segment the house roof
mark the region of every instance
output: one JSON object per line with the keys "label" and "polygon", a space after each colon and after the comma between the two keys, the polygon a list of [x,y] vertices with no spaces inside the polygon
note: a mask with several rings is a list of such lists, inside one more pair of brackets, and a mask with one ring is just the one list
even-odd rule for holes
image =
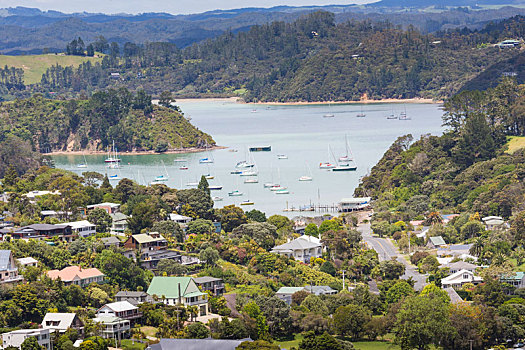
{"label": "house roof", "polygon": [[444,289],[447,293],[449,297],[452,304],[456,304],[462,302],[463,302],[463,300],[455,290],[451,287],[448,287]]}
{"label": "house roof", "polygon": [[[454,283],[471,282],[482,281],[482,278],[478,276],[475,276],[474,273],[467,270],[461,270],[441,280],[442,284]],[[467,274],[471,276],[472,276],[472,280],[469,279],[467,280],[463,278],[463,274]]]}
{"label": "house roof", "polygon": [[[160,297],[164,297],[170,299],[174,299],[179,297],[178,288],[179,283],[182,295],[182,297],[186,297],[186,291],[190,283],[192,282],[194,283],[191,277],[168,277],[154,276],[147,291],[148,295],[156,295]],[[202,295],[203,293],[199,293]]]}
{"label": "house roof", "polygon": [[[71,327],[76,316],[76,314],[74,313],[46,313],[41,324],[43,328],[61,329],[66,330],[66,329]],[[57,321],[60,323],[56,326],[46,326],[46,321]]]}
{"label": "house roof", "polygon": [[147,293],[143,291],[120,291],[115,294],[115,298],[116,297],[137,298],[147,296]]}
{"label": "house roof", "polygon": [[86,220],[80,220],[82,221],[77,221],[65,223],[68,225],[72,227],[73,229],[77,229],[87,227],[93,227],[93,229],[96,225],[93,224]]}
{"label": "house roof", "polygon": [[451,269],[463,270],[473,270],[477,268],[479,266],[463,261],[459,261],[452,263],[447,263],[449,264],[445,265]]}
{"label": "house roof", "polygon": [[23,227],[20,229],[24,229],[28,228],[37,231],[50,231],[54,230],[61,229],[68,227],[70,225],[64,224],[34,224]]}
{"label": "house roof", "polygon": [[106,244],[119,244],[121,243],[120,239],[114,236],[109,236],[111,237],[105,237],[101,238],[101,241]]}
{"label": "house roof", "polygon": [[116,324],[122,322],[130,322],[119,317],[113,316],[101,315],[101,316],[92,319],[95,323],[110,324]]}
{"label": "house roof", "polygon": [[289,295],[296,293],[296,292],[305,290],[305,287],[282,287],[275,293],[278,294],[291,294]]}
{"label": "house roof", "polygon": [[121,312],[125,311],[134,310],[138,308],[130,303],[131,302],[125,301],[120,301],[118,302],[109,303],[98,309],[100,310],[106,307],[110,309],[115,312]]}
{"label": "house roof", "polygon": [[297,238],[287,243],[277,246],[276,246],[271,250],[274,251],[282,251],[297,250],[301,249],[301,250],[321,247],[322,245],[319,243],[310,242],[310,241],[303,239]]}
{"label": "house roof", "polygon": [[175,221],[180,221],[184,220],[185,221],[190,220],[191,222],[192,218],[178,214],[171,213],[170,215],[169,213],[170,220]]}
{"label": "house roof", "polygon": [[104,202],[102,203],[90,205],[87,206],[88,209],[99,207],[107,207],[116,208],[120,207],[120,204],[116,203]]}
{"label": "house roof", "polygon": [[118,213],[114,213],[110,214],[111,218],[112,218],[113,222],[119,221],[123,221],[128,219],[128,215],[125,214],[120,212],[116,212]]}
{"label": "house roof", "polygon": [[503,278],[501,279],[506,280],[522,280],[524,278],[525,274],[525,273],[520,271],[512,274],[513,275],[506,276]]}
{"label": "house roof", "polygon": [[160,237],[152,237],[151,235],[147,234],[135,234],[137,235],[132,235],[133,239],[137,241],[137,243],[141,244],[154,242],[165,241],[166,239],[161,235],[158,236]]}
{"label": "house roof", "polygon": [[74,280],[77,275],[79,279],[83,279],[95,277],[104,276],[102,272],[96,268],[90,268],[84,269],[80,267],[75,265],[76,266],[69,266],[61,270],[51,270],[46,273],[51,279],[55,279],[59,278],[65,282],[69,282]]}
{"label": "house roof", "polygon": [[308,285],[304,287],[305,292],[306,291],[317,295],[322,294],[324,294],[336,292],[335,290],[328,286],[312,286]]}
{"label": "house roof", "polygon": [[147,350],[173,350],[177,349],[192,350],[233,350],[237,348],[242,342],[247,341],[253,341],[249,338],[245,339],[234,340],[224,339],[168,339],[162,338],[159,343],[150,345]]}
{"label": "house roof", "polygon": [[302,235],[297,238],[300,239],[310,242],[318,244],[321,244],[320,239],[316,237],[308,235]]}
{"label": "house roof", "polygon": [[194,283],[201,284],[211,282],[222,281],[222,279],[218,278],[216,278],[208,276],[205,276],[201,277],[195,277],[192,279],[196,282]]}
{"label": "house roof", "polygon": [[38,263],[38,260],[35,259],[31,257],[26,257],[22,258],[18,258],[17,261],[22,265],[26,265],[34,263]]}
{"label": "house roof", "polygon": [[0,271],[4,271],[12,267],[10,265],[11,259],[10,261],[11,254],[11,250],[0,250]]}
{"label": "house roof", "polygon": [[365,204],[371,201],[371,197],[356,197],[354,198],[342,198],[340,201],[340,203],[345,204]]}
{"label": "house roof", "polygon": [[499,216],[486,216],[488,217],[484,217],[483,216],[482,221],[486,222],[484,221],[495,220],[503,220],[503,218]]}
{"label": "house roof", "polygon": [[500,219],[489,219],[491,220],[486,220],[485,223],[486,225],[490,225],[494,226],[501,225],[505,223],[504,220]]}
{"label": "house roof", "polygon": [[436,246],[446,245],[446,244],[444,240],[441,236],[433,236],[435,237],[430,237],[429,239],[435,247]]}

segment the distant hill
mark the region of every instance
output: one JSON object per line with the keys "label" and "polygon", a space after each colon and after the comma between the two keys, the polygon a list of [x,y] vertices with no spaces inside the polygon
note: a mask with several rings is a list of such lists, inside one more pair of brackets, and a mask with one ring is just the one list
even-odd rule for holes
{"label": "distant hill", "polygon": [[[0,9],[0,53],[13,55],[42,53],[44,49],[50,52],[63,52],[68,42],[80,36],[89,43],[102,34],[109,42],[115,42],[122,46],[127,42],[142,43],[149,41],[159,41],[173,43],[182,48],[204,40],[217,37],[229,31],[236,32],[248,30],[253,25],[269,23],[275,21],[293,22],[301,16],[320,9],[334,13],[336,22],[340,23],[350,20],[359,20],[368,19],[375,23],[388,21],[406,28],[411,25],[425,32],[433,32],[446,29],[467,26],[471,28],[480,28],[489,21],[500,20],[518,14],[525,14],[525,9],[507,7],[495,9],[466,10],[458,11],[454,7],[467,6],[475,0],[401,0],[383,0],[366,6],[348,5],[313,6],[281,6],[269,8],[247,8],[228,10],[218,10],[188,15],[174,15],[166,13],[147,13],[136,15],[122,14],[110,15],[98,13],[78,13],[68,14],[55,11],[42,11],[38,9],[21,7]],[[508,0],[504,2],[516,5],[525,4],[525,0]],[[433,11],[429,12],[425,8],[434,6]],[[480,0],[487,2],[499,2],[496,0]]]}

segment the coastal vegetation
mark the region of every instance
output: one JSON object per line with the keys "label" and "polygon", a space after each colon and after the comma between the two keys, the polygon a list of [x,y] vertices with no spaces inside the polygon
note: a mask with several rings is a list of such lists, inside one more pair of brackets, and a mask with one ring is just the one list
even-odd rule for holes
{"label": "coastal vegetation", "polygon": [[[246,101],[341,101],[367,99],[419,97],[441,99],[452,96],[471,80],[488,68],[513,59],[520,54],[519,50],[508,48],[503,50],[492,45],[503,39],[523,37],[524,19],[519,16],[497,23],[490,23],[480,30],[457,30],[432,34],[425,34],[412,27],[403,29],[386,22],[376,23],[354,20],[337,24],[333,13],[319,11],[304,16],[291,23],[279,22],[253,26],[247,31],[236,33],[229,32],[215,38],[180,49],[173,44],[165,42],[138,44],[129,42],[120,47],[117,43],[98,45],[101,39],[85,45],[102,49],[107,54],[102,60],[85,62],[76,68],[64,65],[54,65],[44,72],[39,83],[31,85],[29,89],[13,86],[4,86],[5,96],[26,96],[32,92],[53,93],[53,96],[72,96],[92,93],[97,90],[124,86],[132,90],[142,89],[158,97],[168,86],[176,96],[196,97],[241,95]],[[495,70],[490,79],[482,79],[468,86],[474,89],[484,88],[483,84],[499,79],[500,70]]]}
{"label": "coastal vegetation", "polygon": [[168,107],[152,104],[151,97],[142,90],[133,93],[124,88],[96,92],[88,99],[54,100],[48,99],[39,94],[27,99],[18,99],[0,104],[0,142],[14,136],[31,144],[33,150],[45,153],[56,151],[77,151],[81,150],[104,151],[114,144],[117,151],[164,151],[172,149],[191,148],[203,148],[206,144],[215,145],[213,139],[193,126],[182,114],[177,107],[170,104],[170,99],[165,103]]}

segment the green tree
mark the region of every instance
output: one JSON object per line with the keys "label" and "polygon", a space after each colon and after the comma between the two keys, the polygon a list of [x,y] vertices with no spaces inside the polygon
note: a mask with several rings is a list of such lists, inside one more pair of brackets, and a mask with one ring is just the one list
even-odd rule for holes
{"label": "green tree", "polygon": [[333,231],[335,232],[343,229],[343,226],[339,218],[333,218],[335,219],[327,220],[323,221],[319,227],[319,234],[323,234],[328,231]]}
{"label": "green tree", "polygon": [[314,223],[309,223],[305,228],[304,234],[309,236],[318,237],[319,237],[319,231],[318,226]]}
{"label": "green tree", "polygon": [[232,232],[236,228],[243,224],[247,224],[247,217],[244,212],[241,208],[234,205],[228,205],[218,210],[218,215],[221,222],[222,226],[226,232]]}
{"label": "green tree", "polygon": [[113,191],[115,198],[123,203],[126,203],[132,196],[137,194],[138,189],[138,185],[133,181],[127,178],[123,178],[123,179],[119,181],[119,182]]}
{"label": "green tree", "polygon": [[396,280],[400,278],[404,274],[405,270],[405,265],[401,263],[396,260],[392,259],[393,260],[389,260],[381,261],[378,267],[380,276],[385,280]]}
{"label": "green tree", "polygon": [[220,258],[219,254],[217,250],[211,247],[209,247],[204,250],[200,252],[199,257],[200,260],[210,266],[214,266]]}
{"label": "green tree", "polygon": [[276,227],[277,230],[290,231],[292,230],[292,222],[288,217],[280,215],[272,215],[267,219],[267,223],[272,225]]}
{"label": "green tree", "polygon": [[276,227],[268,222],[263,223],[255,222],[256,223],[243,224],[233,230],[232,234],[237,237],[244,237],[249,240],[252,239],[264,249],[268,250],[275,245],[275,240],[278,236],[277,232]]}
{"label": "green tree", "polygon": [[268,327],[266,318],[261,311],[260,307],[253,301],[246,304],[243,308],[243,312],[253,319],[256,323],[257,335],[257,339],[265,339],[268,337],[268,333],[269,327]]}
{"label": "green tree", "polygon": [[169,91],[164,91],[160,94],[159,99],[159,105],[169,108],[173,107],[172,106],[171,103],[175,101],[171,92]]}
{"label": "green tree", "polygon": [[369,310],[361,306],[351,304],[346,306],[342,306],[337,309],[333,316],[333,324],[335,329],[338,334],[351,336],[350,337],[355,340],[360,338],[366,324],[371,318],[371,314]]}
{"label": "green tree", "polygon": [[179,224],[174,222],[170,220],[165,220],[161,221],[153,223],[152,231],[161,233],[165,237],[173,237],[177,242],[182,243],[184,240],[184,233],[182,229]]}
{"label": "green tree", "polygon": [[18,179],[18,173],[15,167],[13,166],[9,166],[5,172],[3,180],[2,179],[2,184],[5,186],[13,186],[17,183]]}
{"label": "green tree", "polygon": [[199,188],[195,189],[190,189],[180,190],[177,192],[177,196],[182,206],[188,205],[198,218],[213,220],[213,206],[214,204],[209,193]]}
{"label": "green tree", "polygon": [[247,212],[246,211],[246,215],[247,219],[252,221],[259,222],[266,222],[267,220],[265,213],[260,211],[256,209],[253,209]]}
{"label": "green tree", "polygon": [[89,213],[87,218],[89,222],[95,225],[96,225],[96,231],[100,233],[101,232],[107,232],[110,227],[111,227],[112,223],[112,217],[107,212],[107,211],[101,208],[95,208]]}
{"label": "green tree", "polygon": [[390,224],[386,221],[375,221],[371,224],[371,228],[373,232],[381,237],[389,235],[391,231],[390,226]]}
{"label": "green tree", "polygon": [[327,273],[333,276],[335,276],[336,272],[336,270],[332,262],[328,261],[325,261],[321,266],[320,271]]}
{"label": "green tree", "polygon": [[185,338],[192,339],[204,339],[209,337],[210,336],[210,332],[208,328],[201,322],[196,322],[188,325],[185,329]]}
{"label": "green tree", "polygon": [[157,267],[157,271],[159,275],[163,275],[164,273],[168,276],[182,276],[186,274],[187,270],[186,266],[185,266],[181,264],[176,261],[169,259],[162,259],[158,262]]}
{"label": "green tree", "polygon": [[213,224],[210,220],[201,219],[197,219],[192,221],[188,224],[187,231],[186,229],[187,234],[195,234],[199,235],[200,234],[212,233],[216,230]]}
{"label": "green tree", "polygon": [[238,350],[280,350],[280,347],[267,341],[263,340],[256,340],[254,341],[245,341],[238,345],[235,349]]}
{"label": "green tree", "polygon": [[138,267],[134,261],[123,256],[121,253],[110,250],[103,250],[102,253],[97,254],[94,262],[95,266],[101,270],[105,274],[108,281],[112,284],[117,285],[122,289],[137,290],[138,287],[147,288],[150,277],[139,267]]}
{"label": "green tree", "polygon": [[26,338],[22,343],[20,347],[21,350],[43,350],[44,348],[43,346],[39,345],[37,340],[36,337],[31,336],[31,337]]}
{"label": "green tree", "polygon": [[321,335],[317,335],[313,332],[307,332],[304,336],[303,340],[299,344],[299,350],[343,350],[343,347],[339,344],[335,338],[326,332]]}
{"label": "green tree", "polygon": [[414,295],[414,291],[412,287],[409,283],[404,280],[398,280],[392,287],[387,290],[385,297],[385,301],[390,305],[395,303],[404,298],[408,296]]}
{"label": "green tree", "polygon": [[459,138],[453,151],[455,162],[464,168],[468,167],[476,162],[489,159],[495,156],[497,145],[484,115],[480,113],[476,113],[471,115],[467,118],[464,126],[460,132]]}
{"label": "green tree", "polygon": [[302,307],[306,308],[309,312],[317,314],[324,316],[328,316],[329,311],[327,307],[320,297],[313,294],[311,294],[307,296],[301,304]]}

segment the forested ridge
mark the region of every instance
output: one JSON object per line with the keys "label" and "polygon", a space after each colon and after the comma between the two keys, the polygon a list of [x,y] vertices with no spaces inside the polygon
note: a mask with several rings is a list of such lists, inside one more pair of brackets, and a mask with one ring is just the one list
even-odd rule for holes
{"label": "forested ridge", "polygon": [[[123,89],[96,92],[90,99],[73,99],[65,101],[47,99],[39,94],[27,99],[19,99],[9,102],[5,102],[0,105],[0,143],[11,137],[16,137],[31,143],[33,149],[40,152],[86,150],[105,150],[114,142],[118,151],[146,151],[153,150],[161,152],[171,149],[204,147],[206,143],[214,145],[213,139],[190,124],[176,107],[154,106],[151,102],[151,97],[141,89],[135,94]],[[163,104],[170,106],[169,100]]]}
{"label": "forested ridge", "polygon": [[[32,92],[54,93],[48,96],[74,96],[92,93],[103,88],[124,86],[132,90],[143,89],[154,96],[170,89],[177,97],[241,96],[248,101],[330,101],[359,100],[365,96],[372,99],[421,97],[441,99],[451,96],[487,68],[511,60],[520,53],[517,49],[499,49],[492,45],[502,39],[523,37],[525,19],[519,16],[497,23],[490,23],[480,30],[457,30],[444,33],[424,34],[411,27],[404,30],[387,22],[353,21],[336,24],[334,14],[327,12],[314,12],[291,23],[279,22],[254,26],[248,31],[235,34],[231,32],[181,50],[171,43],[148,43],[141,45],[130,43],[120,46],[116,43],[108,44],[102,37],[92,44],[108,54],[99,63],[85,62],[77,68],[54,66],[47,70],[39,84],[25,88],[0,84],[3,95],[26,96]],[[472,87],[482,88],[483,81]],[[500,80],[499,70],[493,80]]]}

